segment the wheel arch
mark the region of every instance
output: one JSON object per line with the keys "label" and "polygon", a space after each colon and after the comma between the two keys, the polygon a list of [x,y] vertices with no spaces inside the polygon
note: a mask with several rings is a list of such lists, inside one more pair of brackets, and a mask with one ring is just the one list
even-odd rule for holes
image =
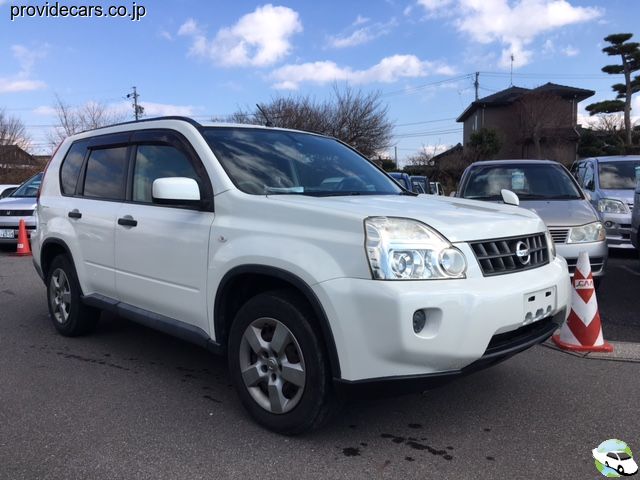
{"label": "wheel arch", "polygon": [[51,263],[55,257],[61,254],[67,255],[72,263],[74,262],[71,252],[68,246],[64,241],[57,238],[48,238],[43,242],[40,253],[40,265],[43,276],[43,279],[46,279],[48,274]]}
{"label": "wheel arch", "polygon": [[319,299],[307,283],[296,275],[280,268],[262,265],[242,265],[232,269],[224,275],[215,294],[214,309],[214,326],[216,343],[226,348],[230,326],[235,314],[248,299],[260,293],[283,288],[289,288],[297,292],[308,304],[314,313],[327,353],[332,376],[337,379],[341,378],[340,365],[334,338],[328,319]]}

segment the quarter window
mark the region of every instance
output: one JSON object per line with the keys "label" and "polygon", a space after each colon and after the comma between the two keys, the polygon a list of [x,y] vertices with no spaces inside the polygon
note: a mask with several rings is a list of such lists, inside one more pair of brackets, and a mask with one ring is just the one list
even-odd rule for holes
{"label": "quarter window", "polygon": [[92,150],[87,163],[84,187],[84,196],[88,197],[118,200],[124,199],[124,196],[127,161],[127,147],[117,147],[115,148],[109,148]]}
{"label": "quarter window", "polygon": [[191,178],[198,181],[199,179],[191,163],[186,155],[176,148],[168,145],[138,145],[137,150],[133,182],[133,201],[152,203],[152,187],[153,181],[159,178],[172,177],[184,177]]}
{"label": "quarter window", "polygon": [[62,164],[60,175],[62,194],[73,195],[75,192],[78,179],[86,151],[86,145],[83,143],[75,143],[68,152]]}

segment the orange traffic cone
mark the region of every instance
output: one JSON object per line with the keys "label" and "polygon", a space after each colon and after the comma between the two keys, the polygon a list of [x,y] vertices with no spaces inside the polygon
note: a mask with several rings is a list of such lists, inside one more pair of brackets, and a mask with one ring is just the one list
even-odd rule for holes
{"label": "orange traffic cone", "polygon": [[610,352],[614,350],[610,344],[604,341],[601,323],[593,281],[588,253],[583,251],[579,255],[572,283],[572,302],[570,314],[567,320],[553,337],[553,341],[560,347],[567,350],[586,352]]}
{"label": "orange traffic cone", "polygon": [[31,255],[31,251],[26,229],[24,219],[19,219],[19,227],[17,249],[17,256],[24,256]]}

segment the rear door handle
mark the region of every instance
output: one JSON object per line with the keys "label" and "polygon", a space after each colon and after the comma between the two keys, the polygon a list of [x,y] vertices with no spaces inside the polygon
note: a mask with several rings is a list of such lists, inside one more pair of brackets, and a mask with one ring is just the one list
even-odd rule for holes
{"label": "rear door handle", "polygon": [[137,220],[133,219],[134,218],[129,215],[125,215],[127,216],[118,219],[118,224],[124,226],[132,227],[136,227],[137,225]]}
{"label": "rear door handle", "polygon": [[68,217],[76,219],[80,219],[82,216],[81,211],[80,213],[78,209],[74,209],[74,210],[68,212]]}

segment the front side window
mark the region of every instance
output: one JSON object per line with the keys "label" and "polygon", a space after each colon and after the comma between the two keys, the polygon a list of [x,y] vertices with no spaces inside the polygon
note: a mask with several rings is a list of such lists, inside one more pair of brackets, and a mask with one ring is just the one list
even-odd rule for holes
{"label": "front side window", "polygon": [[619,162],[603,162],[599,163],[599,181],[601,189],[634,189],[640,179],[640,161],[623,161]]}
{"label": "front side window", "polygon": [[508,165],[491,165],[474,167],[471,171],[461,196],[469,199],[488,200],[502,200],[501,189],[507,189],[513,191],[523,200],[581,199],[582,195],[568,172],[558,165],[548,164],[512,164]]}
{"label": "front side window", "polygon": [[583,184],[582,184],[586,189],[593,190],[594,188],[594,170],[592,164],[588,164],[586,167],[584,175]]}
{"label": "front side window", "polygon": [[152,189],[153,181],[159,178],[172,177],[184,177],[191,178],[197,181],[199,180],[195,170],[186,155],[175,147],[167,145],[139,145],[137,149],[134,172],[133,185],[133,201],[152,203]]}
{"label": "front side window", "polygon": [[246,193],[259,195],[280,194],[297,194],[319,196],[401,194],[402,190],[388,177],[363,157],[334,139],[305,133],[279,130],[244,128],[212,127],[204,129],[203,134],[216,156],[231,179],[238,188]]}
{"label": "front side window", "polygon": [[87,161],[84,189],[84,196],[89,197],[116,200],[120,200],[124,199],[127,162],[127,147],[116,147],[114,148],[108,148],[92,150]]}

